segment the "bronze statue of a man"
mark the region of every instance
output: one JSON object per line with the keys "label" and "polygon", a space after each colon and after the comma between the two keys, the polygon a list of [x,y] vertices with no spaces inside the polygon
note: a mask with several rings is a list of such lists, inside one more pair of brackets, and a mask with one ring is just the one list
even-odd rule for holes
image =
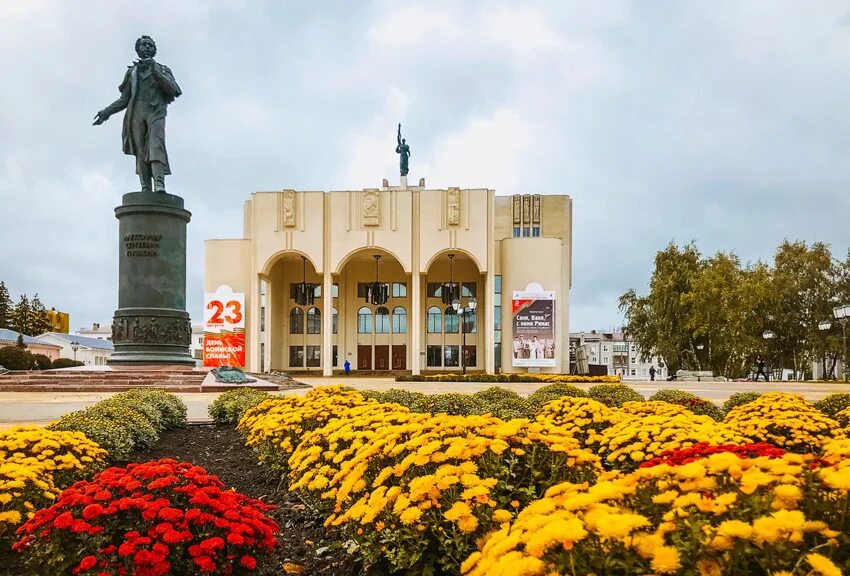
{"label": "bronze statue of a man", "polygon": [[129,67],[119,88],[121,95],[117,100],[96,114],[93,125],[100,125],[116,112],[126,109],[122,130],[123,150],[125,154],[136,156],[136,172],[141,180],[142,191],[151,191],[151,180],[153,180],[153,191],[165,192],[165,175],[171,174],[165,143],[165,119],[168,105],[182,93],[169,68],[154,61],[156,46],[154,40],[148,36],[142,36],[136,41],[135,49],[140,59]]}

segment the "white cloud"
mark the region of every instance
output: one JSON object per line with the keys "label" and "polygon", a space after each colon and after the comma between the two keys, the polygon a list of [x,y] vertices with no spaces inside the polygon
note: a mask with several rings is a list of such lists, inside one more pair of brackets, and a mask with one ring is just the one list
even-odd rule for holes
{"label": "white cloud", "polygon": [[440,42],[457,37],[464,33],[456,21],[456,17],[444,10],[436,7],[429,3],[421,5],[409,4],[398,6],[382,12],[382,16],[369,29],[368,35],[372,41],[381,44],[401,47]]}

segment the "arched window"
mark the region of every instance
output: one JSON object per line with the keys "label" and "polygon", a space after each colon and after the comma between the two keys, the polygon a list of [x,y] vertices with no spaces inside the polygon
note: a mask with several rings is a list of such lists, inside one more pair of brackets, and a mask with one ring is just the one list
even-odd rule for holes
{"label": "arched window", "polygon": [[289,316],[290,328],[290,334],[304,334],[304,311],[300,308],[296,307],[291,309]]}
{"label": "arched window", "polygon": [[407,331],[407,314],[405,308],[401,307],[396,307],[393,309],[392,324],[392,332],[398,334],[405,334]]}
{"label": "arched window", "polygon": [[427,314],[427,333],[442,333],[442,313],[439,307],[433,306],[428,309]]}
{"label": "arched window", "polygon": [[363,334],[372,334],[372,312],[370,308],[364,306],[359,309],[358,314],[358,333]]}
{"label": "arched window", "polygon": [[375,316],[375,333],[380,334],[387,334],[390,330],[389,310],[383,306],[376,309]]}
{"label": "arched window", "polygon": [[459,329],[459,316],[451,305],[445,309],[445,333],[458,333]]}
{"label": "arched window", "polygon": [[337,334],[338,332],[338,312],[336,308],[334,308],[336,307],[332,308],[332,334]]}
{"label": "arched window", "polygon": [[312,307],[307,310],[307,334],[321,334],[321,313],[319,309],[315,307]]}

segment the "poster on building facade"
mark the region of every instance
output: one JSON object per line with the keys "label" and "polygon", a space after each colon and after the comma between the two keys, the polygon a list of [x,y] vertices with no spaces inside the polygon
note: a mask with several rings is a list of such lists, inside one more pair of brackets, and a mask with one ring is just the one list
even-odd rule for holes
{"label": "poster on building facade", "polygon": [[556,367],[555,355],[556,345],[555,304],[555,291],[514,291],[512,301],[513,333],[513,356],[512,365],[516,367]]}
{"label": "poster on building facade", "polygon": [[205,314],[203,348],[203,366],[208,367],[220,367],[224,366],[241,368],[245,368],[245,324],[244,311],[245,293],[234,293],[229,286],[222,285],[213,293],[205,293],[204,304]]}

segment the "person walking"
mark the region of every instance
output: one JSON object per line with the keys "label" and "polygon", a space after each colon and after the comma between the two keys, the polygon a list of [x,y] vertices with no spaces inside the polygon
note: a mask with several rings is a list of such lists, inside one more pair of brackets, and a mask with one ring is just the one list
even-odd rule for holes
{"label": "person walking", "polygon": [[346,359],[344,363],[344,371],[346,376],[350,375],[351,365],[348,359]]}
{"label": "person walking", "polygon": [[653,364],[650,368],[649,371],[650,377],[650,381],[655,381],[656,370]]}
{"label": "person walking", "polygon": [[769,381],[769,377],[765,370],[765,362],[762,357],[757,357],[757,371],[755,377],[755,381],[758,381],[760,374],[764,376],[765,381]]}

